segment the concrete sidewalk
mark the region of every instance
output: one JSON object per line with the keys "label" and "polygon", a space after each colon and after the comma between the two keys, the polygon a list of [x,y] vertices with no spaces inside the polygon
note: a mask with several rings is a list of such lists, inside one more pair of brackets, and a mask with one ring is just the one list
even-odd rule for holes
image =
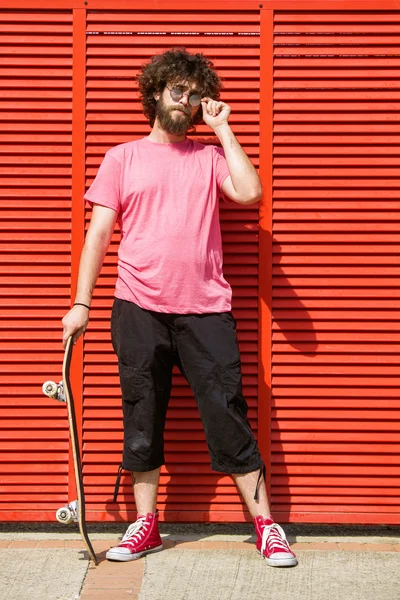
{"label": "concrete sidewalk", "polygon": [[98,568],[90,563],[78,532],[55,524],[0,524],[0,599],[5,600],[138,600],[298,600],[374,600],[379,596],[389,600],[400,600],[400,527],[339,526],[282,524],[289,542],[300,562],[293,568],[270,568],[255,551],[252,524],[221,524],[183,525],[159,524],[164,546],[164,551],[127,563],[110,562],[105,559],[106,550],[118,542],[126,528],[123,524],[90,525],[90,535],[100,562]]}
{"label": "concrete sidewalk", "polygon": [[151,555],[146,561],[145,573],[139,598],[141,600],[297,600],[372,600],[382,598],[389,600],[398,600],[400,579],[400,553],[353,552],[321,550],[296,550],[298,566],[290,568],[271,568],[254,552],[241,549],[215,550],[177,550]]}

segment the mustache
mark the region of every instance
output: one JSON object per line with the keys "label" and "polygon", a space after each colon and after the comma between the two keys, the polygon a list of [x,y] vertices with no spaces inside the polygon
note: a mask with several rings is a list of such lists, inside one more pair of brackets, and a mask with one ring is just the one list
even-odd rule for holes
{"label": "mustache", "polygon": [[183,108],[179,106],[170,106],[172,107],[168,107],[169,112],[172,112],[173,110],[177,110],[184,113],[185,114],[189,116],[190,114],[190,112],[189,112]]}

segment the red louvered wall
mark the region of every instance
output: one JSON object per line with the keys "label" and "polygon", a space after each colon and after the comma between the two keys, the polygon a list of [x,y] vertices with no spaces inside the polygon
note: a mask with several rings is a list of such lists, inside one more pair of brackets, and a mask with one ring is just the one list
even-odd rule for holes
{"label": "red louvered wall", "polygon": [[41,391],[41,384],[54,375],[60,381],[63,352],[60,342],[60,321],[70,305],[71,267],[72,60],[72,11],[9,11],[0,7],[0,110],[1,228],[0,232],[1,304],[0,469],[0,520],[54,520],[54,511],[65,503],[68,487],[68,428],[64,409],[57,402],[46,399]]}
{"label": "red louvered wall", "polygon": [[[223,99],[232,106],[232,127],[251,158],[258,165],[259,106],[259,11],[170,10],[153,12],[87,11],[87,126],[86,145],[87,187],[91,183],[105,152],[112,146],[147,135],[151,129],[142,113],[135,77],[143,63],[172,46],[186,46],[191,52],[203,52],[212,60],[224,80]],[[84,468],[89,510],[94,519],[109,520],[134,519],[134,503],[131,476],[127,473],[123,475],[118,505],[112,503],[113,489],[122,451],[122,414],[117,362],[110,343],[109,320],[116,274],[117,247],[119,236],[115,235],[94,295],[91,327],[87,332],[85,342],[84,387]],[[192,391],[178,369],[174,367],[171,398],[167,415],[165,438],[166,465],[161,469],[158,505],[161,519],[179,521],[244,520],[242,504],[231,477],[212,472],[203,428]],[[238,324],[245,393],[249,406],[249,416],[253,429],[257,431],[257,370],[258,251],[257,234],[258,206],[243,207],[220,200],[220,211],[224,256],[224,273],[233,288],[233,310]],[[219,143],[209,128],[204,125],[198,127],[194,138],[210,143]]]}
{"label": "red louvered wall", "polygon": [[[4,126],[0,137],[2,309],[0,412],[0,520],[53,520],[55,510],[74,492],[65,408],[41,395],[42,381],[61,378],[61,319],[73,298],[83,234],[91,217],[81,200],[108,148],[150,132],[138,101],[135,74],[152,55],[179,44],[210,57],[225,80],[222,99],[232,105],[231,127],[260,172],[264,189],[264,202],[248,207],[220,202],[225,274],[233,289],[233,311],[237,320],[244,389],[251,423],[266,462],[272,513],[279,522],[399,523],[399,476],[398,330],[399,170],[398,120],[400,15],[396,2],[255,2],[187,3],[149,2],[61,0],[56,4],[46,1],[1,2],[0,113]],[[127,521],[135,517],[130,477],[124,476],[117,506],[110,501],[122,447],[122,413],[116,361],[110,344],[109,319],[115,280],[118,235],[116,231],[95,291],[90,324],[83,342],[75,348],[73,381],[81,433],[89,521]],[[211,472],[204,434],[191,389],[175,367],[166,432],[166,466],[162,469],[158,505],[163,521],[244,521],[249,517],[230,477]],[[207,127],[198,127],[196,138],[217,143]]]}
{"label": "red louvered wall", "polygon": [[275,10],[273,18],[274,48],[273,71],[273,168],[272,341],[271,486],[273,513],[285,520],[398,523],[400,518],[399,349],[400,152],[399,121],[400,12],[359,13],[355,11],[311,12]]}

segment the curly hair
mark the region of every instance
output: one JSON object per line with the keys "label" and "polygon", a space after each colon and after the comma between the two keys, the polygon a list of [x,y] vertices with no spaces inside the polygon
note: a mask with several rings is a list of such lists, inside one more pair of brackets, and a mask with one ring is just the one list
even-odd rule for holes
{"label": "curly hair", "polygon": [[[155,55],[147,64],[143,65],[136,78],[139,84],[140,99],[142,103],[144,114],[148,119],[152,128],[153,127],[156,115],[156,101],[153,93],[162,93],[166,85],[181,81],[195,81],[199,86],[202,95],[218,100],[222,86],[222,79],[217,73],[212,62],[201,53],[191,54],[184,48],[175,47],[159,55]],[[200,123],[202,119],[202,111],[198,110],[193,120],[193,125]]]}

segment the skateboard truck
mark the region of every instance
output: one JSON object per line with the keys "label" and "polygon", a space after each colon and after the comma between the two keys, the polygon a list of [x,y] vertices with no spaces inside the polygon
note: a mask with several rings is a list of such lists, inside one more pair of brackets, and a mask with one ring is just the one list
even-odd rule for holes
{"label": "skateboard truck", "polygon": [[42,386],[42,390],[45,395],[49,397],[65,403],[67,401],[66,398],[64,388],[64,382],[60,380],[59,385],[52,381],[46,381]]}
{"label": "skateboard truck", "polygon": [[67,525],[73,522],[79,522],[78,509],[79,511],[79,505],[77,499],[67,505],[58,509],[56,513],[56,517],[57,521],[63,524]]}

